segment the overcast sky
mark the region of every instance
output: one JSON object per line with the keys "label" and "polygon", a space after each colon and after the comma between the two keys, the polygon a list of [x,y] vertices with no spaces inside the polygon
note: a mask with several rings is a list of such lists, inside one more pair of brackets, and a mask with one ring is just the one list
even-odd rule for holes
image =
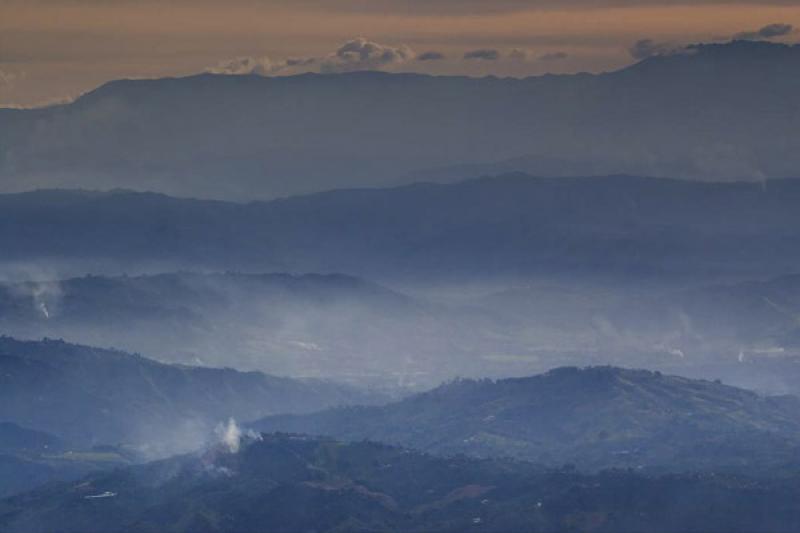
{"label": "overcast sky", "polygon": [[332,72],[362,69],[450,74],[517,76],[584,71],[596,72],[618,68],[634,61],[630,50],[637,41],[650,38],[652,46],[636,47],[637,53],[692,42],[724,40],[738,34],[787,42],[797,42],[800,23],[800,0],[755,0],[736,2],[704,0],[201,0],[0,0],[0,106],[28,106],[71,98],[106,81],[117,78],[186,75],[205,71],[286,75],[304,71]]}

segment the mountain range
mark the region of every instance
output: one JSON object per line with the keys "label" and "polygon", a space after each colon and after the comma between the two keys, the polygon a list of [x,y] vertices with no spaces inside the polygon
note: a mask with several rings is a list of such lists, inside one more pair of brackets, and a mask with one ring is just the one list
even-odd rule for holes
{"label": "mountain range", "polygon": [[526,171],[541,175],[601,175],[616,173],[722,180],[794,177],[797,168],[800,47],[766,42],[738,41],[690,46],[682,53],[654,56],[616,72],[524,78],[475,78],[365,72],[281,77],[204,75],[178,78],[112,81],[70,103],[40,109],[0,109],[0,182],[7,193],[35,187],[136,188],[184,196],[233,199],[267,198],[349,187],[379,186],[431,179],[449,180],[510,171]]}
{"label": "mountain range", "polygon": [[773,180],[766,183],[710,183],[617,176],[586,178],[536,178],[524,175],[509,175],[444,185],[422,184],[386,189],[341,190],[262,203],[241,204],[178,199],[160,195],[126,192],[45,191],[0,196],[0,241],[5,269],[34,270],[40,265],[60,271],[132,273],[184,269],[225,271],[346,273],[375,280],[443,281],[454,284],[464,280],[581,276],[604,280],[749,279],[796,273],[799,180]]}
{"label": "mountain range", "polygon": [[[626,531],[630,532],[735,531],[791,531],[799,516],[800,480],[794,475],[800,443],[800,411],[797,397],[767,397],[719,383],[614,367],[564,368],[528,378],[497,380],[460,380],[385,406],[342,407],[307,415],[274,415],[240,428],[231,419],[212,437],[196,442],[196,451],[140,465],[134,453],[144,448],[97,446],[77,451],[61,438],[11,423],[0,424],[0,474],[0,532],[230,531],[462,531]],[[88,361],[87,348],[51,343],[17,346],[60,361],[64,372],[66,352],[77,366],[98,366],[98,358]],[[138,400],[126,394],[125,421],[136,422]],[[344,441],[300,435],[294,431],[337,436]],[[99,357],[128,360],[133,357],[108,351]],[[18,342],[3,338],[6,353]],[[85,408],[84,419],[94,419],[93,411]],[[67,408],[61,416],[78,420]],[[111,413],[124,417],[110,401]],[[375,441],[408,446],[398,448]],[[267,434],[252,429],[282,432]]]}

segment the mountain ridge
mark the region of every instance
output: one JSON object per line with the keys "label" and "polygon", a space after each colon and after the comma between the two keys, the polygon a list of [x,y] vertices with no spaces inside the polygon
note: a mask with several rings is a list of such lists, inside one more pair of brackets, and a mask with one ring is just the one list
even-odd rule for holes
{"label": "mountain ridge", "polygon": [[159,81],[169,84],[179,84],[194,81],[207,81],[214,82],[222,80],[243,84],[251,84],[261,82],[300,83],[321,79],[367,79],[382,80],[392,78],[403,80],[410,80],[439,78],[458,80],[474,80],[489,83],[501,81],[533,82],[543,80],[581,78],[589,79],[611,77],[619,74],[643,69],[660,68],[665,64],[696,61],[721,58],[732,63],[738,63],[743,56],[759,60],[768,59],[775,55],[782,55],[797,61],[795,54],[800,48],[800,44],[735,39],[728,42],[718,43],[692,43],[668,53],[656,54],[615,70],[596,73],[582,72],[563,74],[548,73],[521,77],[488,75],[480,76],[456,75],[441,75],[410,72],[392,72],[365,70],[361,71],[337,73],[322,73],[310,72],[287,76],[264,76],[256,74],[223,74],[207,72],[182,76],[171,76],[156,78],[125,78],[108,81],[77,97],[74,101],[104,97],[108,92],[112,93],[119,87],[151,84]]}
{"label": "mountain ridge", "polygon": [[350,388],[321,381],[280,378],[257,372],[239,372],[230,368],[224,369],[167,365],[136,354],[71,344],[58,340],[20,341],[0,336],[0,420],[53,433],[67,441],[83,447],[101,444],[124,444],[139,448],[143,456],[157,456],[173,450],[192,449],[205,441],[215,425],[232,417],[243,419],[253,418],[260,411],[305,410],[324,404],[364,400],[368,398]]}
{"label": "mountain ridge", "polygon": [[798,218],[794,206],[800,195],[800,181],[792,179],[772,180],[765,183],[712,183],[617,176],[589,178],[535,178],[521,173],[444,185],[424,184],[385,189],[340,190],[243,205],[216,201],[184,200],[161,195],[120,194],[97,198],[67,195],[71,201],[59,206],[56,192],[20,197],[0,196],[5,218],[0,223],[0,244],[6,252],[5,262],[25,263],[36,260],[91,262],[96,270],[121,261],[130,269],[196,269],[246,271],[343,272],[380,281],[395,276],[414,278],[439,275],[484,277],[580,272],[587,273],[661,276],[702,274],[747,277],[767,277],[795,272],[796,250],[790,246]]}
{"label": "mountain ridge", "polygon": [[69,184],[92,188],[132,187],[209,198],[269,198],[357,186],[382,186],[452,165],[505,165],[506,169],[548,175],[630,174],[675,176],[703,180],[759,180],[796,173],[796,120],[789,110],[797,108],[799,48],[775,44],[738,42],[694,47],[692,54],[653,57],[625,70],[595,75],[549,76],[520,79],[440,77],[410,74],[362,73],[276,77],[202,75],[180,79],[112,81],[69,105],[6,114],[0,133],[0,171],[6,191]]}

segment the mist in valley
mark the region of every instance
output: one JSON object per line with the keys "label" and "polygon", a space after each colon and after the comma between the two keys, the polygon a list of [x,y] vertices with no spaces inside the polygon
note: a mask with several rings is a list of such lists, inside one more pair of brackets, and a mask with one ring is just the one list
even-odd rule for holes
{"label": "mist in valley", "polygon": [[4,281],[0,288],[0,324],[7,335],[23,339],[55,338],[86,345],[118,348],[171,363],[264,372],[287,377],[326,379],[401,395],[430,388],[457,377],[510,377],[531,375],[564,365],[612,365],[659,370],[716,380],[772,394],[797,393],[795,366],[799,360],[800,279],[789,276],[764,281],[710,284],[606,283],[590,280],[542,280],[472,283],[460,287],[419,284],[395,288],[348,275],[205,273],[183,272],[148,275],[91,275],[78,278]]}

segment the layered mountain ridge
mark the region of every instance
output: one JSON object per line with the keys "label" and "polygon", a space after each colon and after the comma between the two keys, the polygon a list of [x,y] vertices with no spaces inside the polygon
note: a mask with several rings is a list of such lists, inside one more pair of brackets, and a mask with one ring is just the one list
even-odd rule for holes
{"label": "layered mountain ridge", "polygon": [[269,198],[347,187],[381,186],[425,179],[450,180],[511,171],[558,176],[604,175],[615,173],[721,180],[793,177],[798,166],[797,123],[800,47],[774,43],[736,41],[723,44],[694,45],[681,53],[652,57],[617,72],[524,78],[471,78],[371,72],[281,77],[201,75],[184,78],[113,81],[65,105],[29,110],[0,110],[0,180],[6,192],[41,187],[132,188],[184,195],[233,199]]}

